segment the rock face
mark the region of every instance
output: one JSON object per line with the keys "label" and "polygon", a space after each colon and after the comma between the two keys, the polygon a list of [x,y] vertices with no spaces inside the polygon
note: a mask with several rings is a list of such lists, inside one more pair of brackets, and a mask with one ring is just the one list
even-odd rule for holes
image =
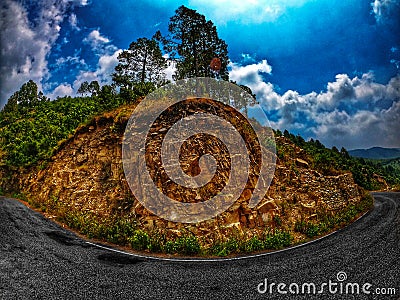
{"label": "rock face", "polygon": [[334,212],[350,204],[354,204],[360,201],[360,191],[349,172],[335,176],[324,176],[311,168],[301,150],[290,143],[281,136],[276,142],[292,148],[291,158],[278,159],[275,174],[268,192],[259,204],[254,209],[248,208],[245,192],[228,210],[212,219],[194,224],[176,223],[162,219],[152,214],[135,199],[126,181],[122,164],[122,138],[126,123],[133,108],[125,107],[95,119],[89,124],[78,128],[73,137],[63,143],[45,168],[41,170],[35,169],[14,178],[12,183],[19,186],[21,190],[37,203],[42,203],[50,211],[61,206],[71,211],[88,212],[100,218],[107,218],[111,216],[134,216],[138,225],[148,231],[161,228],[167,232],[167,236],[178,236],[182,230],[189,231],[201,237],[204,244],[209,244],[215,239],[230,236],[238,232],[244,233],[250,236],[278,226],[292,228],[297,220],[311,220],[316,213],[321,210]]}

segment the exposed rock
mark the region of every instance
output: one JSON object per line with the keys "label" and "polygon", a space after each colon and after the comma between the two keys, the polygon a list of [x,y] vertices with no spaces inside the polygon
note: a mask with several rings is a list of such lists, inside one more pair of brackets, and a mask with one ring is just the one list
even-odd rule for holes
{"label": "exposed rock", "polygon": [[[74,136],[69,139],[55,155],[43,171],[31,170],[12,179],[10,184],[17,186],[37,202],[44,204],[56,197],[58,205],[73,211],[90,212],[102,218],[117,214],[123,216],[134,215],[139,226],[148,231],[158,228],[165,230],[168,236],[180,236],[182,229],[188,229],[189,225],[163,220],[152,214],[134,197],[127,184],[122,165],[122,133],[113,130],[117,114],[119,124],[126,124],[130,114],[125,112],[126,118],[121,121],[120,111],[116,111],[114,116],[100,117],[89,125],[78,128]],[[190,225],[190,230],[203,237],[206,243],[216,237],[232,234],[238,231],[258,233],[277,226],[275,220],[279,217],[285,225],[290,226],[303,216],[312,219],[319,208],[335,211],[360,200],[360,192],[350,173],[341,174],[336,176],[324,176],[310,168],[309,164],[302,156],[302,150],[286,142],[286,147],[293,147],[293,160],[299,168],[295,170],[281,161],[277,162],[275,176],[267,193],[260,203],[253,210],[246,205],[252,193],[250,188],[245,188],[240,198],[225,212],[213,219]],[[186,161],[180,164],[187,165],[190,173],[198,174],[199,165],[195,162]],[[165,183],[161,184],[171,197],[177,198],[178,189]],[[197,201],[204,198],[205,194],[187,193],[185,201]],[[164,134],[167,130],[165,124],[159,123],[152,135]],[[132,154],[132,160],[138,159]],[[154,172],[154,178],[162,180],[156,176]],[[157,147],[151,151],[156,152]],[[154,163],[162,163],[155,160]]]}
{"label": "exposed rock", "polygon": [[296,161],[296,165],[298,165],[300,167],[305,168],[309,168],[309,166],[308,162],[302,159],[298,158],[296,158],[295,163]]}

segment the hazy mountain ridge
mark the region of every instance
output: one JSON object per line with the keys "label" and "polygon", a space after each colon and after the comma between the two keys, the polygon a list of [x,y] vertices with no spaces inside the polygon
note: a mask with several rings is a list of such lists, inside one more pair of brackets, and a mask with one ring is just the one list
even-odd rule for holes
{"label": "hazy mountain ridge", "polygon": [[359,149],[349,150],[348,152],[351,156],[355,157],[371,159],[390,159],[399,158],[400,156],[400,148],[393,148],[375,147],[371,147],[373,148],[365,149]]}

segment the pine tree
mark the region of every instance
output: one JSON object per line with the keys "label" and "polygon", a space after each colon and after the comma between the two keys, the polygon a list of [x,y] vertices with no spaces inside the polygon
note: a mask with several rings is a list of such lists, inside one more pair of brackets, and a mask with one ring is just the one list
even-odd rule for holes
{"label": "pine tree", "polygon": [[163,56],[160,47],[155,39],[140,38],[136,41],[131,43],[128,50],[123,51],[118,57],[119,63],[115,68],[115,72],[112,76],[114,82],[123,89],[130,90],[134,90],[139,85],[143,86],[147,83],[151,83],[156,87],[160,86],[166,82],[165,75],[163,71],[166,67],[166,60]]}
{"label": "pine tree", "polygon": [[[195,77],[215,77],[210,68],[210,62],[214,57],[218,57],[221,62],[221,68],[218,75],[225,80],[229,79],[227,67],[228,63],[228,57],[227,44],[221,39],[218,36],[217,30],[212,21],[207,21],[204,15],[199,14],[196,10],[190,9],[184,6],[180,6],[176,11],[174,16],[170,17],[169,29],[170,35],[166,38],[162,38],[164,45],[164,49],[169,53],[171,58],[176,61],[176,72],[173,78],[176,80]],[[156,36],[160,37],[159,31]]]}

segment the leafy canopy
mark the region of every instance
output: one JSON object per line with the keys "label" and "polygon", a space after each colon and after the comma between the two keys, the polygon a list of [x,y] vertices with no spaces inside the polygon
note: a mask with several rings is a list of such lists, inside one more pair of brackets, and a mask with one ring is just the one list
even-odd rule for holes
{"label": "leafy canopy", "polygon": [[163,38],[158,31],[155,36],[164,43],[164,49],[169,53],[170,57],[176,61],[176,74],[172,77],[176,80],[194,77],[214,77],[217,75],[211,71],[210,64],[211,60],[215,57],[219,58],[221,62],[221,68],[218,75],[225,80],[229,79],[227,67],[229,59],[228,57],[227,44],[223,40],[219,38],[216,28],[212,21],[207,21],[204,15],[199,14],[196,10],[190,9],[184,6],[181,6],[176,10],[175,15],[170,18],[169,27],[169,36]]}
{"label": "leafy canopy", "polygon": [[167,66],[165,57],[164,58],[158,43],[155,39],[139,38],[138,40],[131,43],[128,50],[121,52],[118,57],[119,62],[115,69],[115,71],[112,75],[113,82],[125,91],[134,91],[144,87],[149,86],[148,82],[155,87],[158,87],[166,83],[166,76],[163,71]]}

